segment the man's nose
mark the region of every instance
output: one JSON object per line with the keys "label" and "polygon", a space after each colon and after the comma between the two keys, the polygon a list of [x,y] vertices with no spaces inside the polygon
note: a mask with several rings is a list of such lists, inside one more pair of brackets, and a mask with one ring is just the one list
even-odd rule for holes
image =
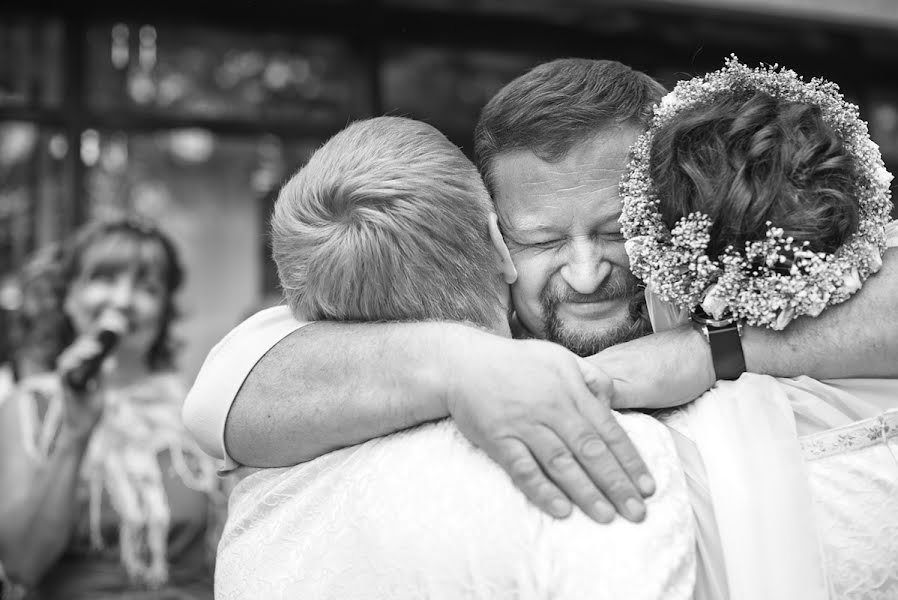
{"label": "man's nose", "polygon": [[581,294],[590,294],[596,291],[609,275],[612,267],[605,259],[601,240],[582,238],[575,238],[569,244],[565,263],[561,268],[560,273],[565,282],[575,291]]}

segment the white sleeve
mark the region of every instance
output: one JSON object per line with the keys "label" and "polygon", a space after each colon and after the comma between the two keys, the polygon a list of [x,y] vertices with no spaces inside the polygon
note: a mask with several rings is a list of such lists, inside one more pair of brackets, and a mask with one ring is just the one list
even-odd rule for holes
{"label": "white sleeve", "polygon": [[200,447],[208,454],[223,461],[222,471],[232,470],[240,465],[228,455],[224,440],[225,423],[231,407],[244,381],[257,362],[274,346],[284,338],[307,323],[296,320],[286,306],[276,306],[256,313],[231,330],[208,354],[186,398],[182,412],[184,424],[194,437]]}

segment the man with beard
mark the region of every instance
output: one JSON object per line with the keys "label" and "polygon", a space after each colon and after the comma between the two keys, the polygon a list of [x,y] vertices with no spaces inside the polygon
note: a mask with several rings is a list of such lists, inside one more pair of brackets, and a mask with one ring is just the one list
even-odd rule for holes
{"label": "man with beard", "polygon": [[[230,494],[228,519],[217,550],[215,591],[218,597],[232,599],[336,599],[579,598],[692,599],[697,565],[696,534],[686,482],[674,442],[665,425],[647,415],[631,412],[618,418],[654,474],[656,485],[643,523],[621,520],[601,526],[579,511],[567,519],[554,519],[531,505],[497,465],[467,441],[449,418],[332,452],[296,467],[258,469],[246,475]],[[430,124],[398,117],[380,117],[354,122],[326,142],[280,191],[271,222],[272,246],[291,312],[302,320],[417,321],[425,318],[467,322],[500,337],[510,337],[508,281],[516,271],[498,228],[489,195],[474,164]]]}
{"label": "man with beard", "polygon": [[[534,503],[557,517],[570,514],[570,499],[594,520],[609,521],[610,505],[631,521],[645,518],[643,496],[652,494],[654,484],[641,462],[623,450],[624,442],[609,431],[610,408],[658,408],[684,404],[708,390],[717,379],[712,351],[702,332],[689,326],[650,335],[620,235],[618,183],[626,165],[628,149],[646,127],[664,88],[647,76],[616,62],[567,59],[542,64],[508,84],[485,106],[475,132],[475,151],[481,173],[492,196],[517,275],[510,283],[516,336],[553,341],[573,349],[605,374],[593,400],[570,381],[582,376],[575,360],[553,343],[505,340],[478,329],[445,322],[402,323],[301,323],[285,316],[258,319],[231,334],[210,354],[185,405],[185,422],[208,452],[225,460],[227,465],[279,466],[300,463],[334,450],[432,420],[452,415],[462,432],[510,473],[515,482]],[[893,250],[885,253],[883,268],[848,305],[836,307],[815,320],[799,320],[783,333],[747,327],[740,338],[745,370],[781,376],[809,375],[815,378],[897,376],[898,324],[898,257]]]}

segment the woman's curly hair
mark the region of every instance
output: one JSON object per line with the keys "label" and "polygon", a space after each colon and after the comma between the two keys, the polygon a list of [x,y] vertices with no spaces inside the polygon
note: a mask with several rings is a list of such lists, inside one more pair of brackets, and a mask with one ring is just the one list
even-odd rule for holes
{"label": "woman's curly hair", "polygon": [[88,250],[105,240],[118,238],[134,245],[155,244],[162,251],[153,258],[139,257],[132,260],[144,262],[143,267],[157,270],[166,289],[159,333],[150,348],[146,358],[148,366],[155,371],[173,368],[177,346],[171,333],[171,325],[179,315],[173,298],[183,281],[183,271],[178,254],[171,239],[155,226],[142,218],[130,217],[87,224],[66,240],[41,248],[18,273],[18,285],[21,291],[21,306],[13,315],[11,335],[14,361],[52,370],[59,354],[75,340],[76,332],[64,309],[65,301],[73,282],[89,267],[83,260]]}
{"label": "woman's curly hair", "polygon": [[650,173],[665,223],[670,229],[682,217],[698,210],[710,216],[712,224],[708,256],[717,257],[729,244],[740,250],[747,241],[763,239],[771,222],[799,242],[807,241],[813,251],[832,252],[857,230],[859,219],[858,203],[852,192],[856,175],[855,163],[838,135],[824,121],[818,106],[779,100],[764,92],[745,92],[687,110],[655,133],[650,160]]}

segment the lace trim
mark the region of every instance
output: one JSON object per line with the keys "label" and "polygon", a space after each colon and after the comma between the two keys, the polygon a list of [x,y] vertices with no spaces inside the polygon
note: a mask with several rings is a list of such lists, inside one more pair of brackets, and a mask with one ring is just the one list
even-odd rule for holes
{"label": "lace trim", "polygon": [[816,460],[842,452],[857,450],[881,443],[887,444],[889,439],[898,437],[898,410],[889,410],[879,416],[800,438],[800,442],[804,456],[806,460]]}

